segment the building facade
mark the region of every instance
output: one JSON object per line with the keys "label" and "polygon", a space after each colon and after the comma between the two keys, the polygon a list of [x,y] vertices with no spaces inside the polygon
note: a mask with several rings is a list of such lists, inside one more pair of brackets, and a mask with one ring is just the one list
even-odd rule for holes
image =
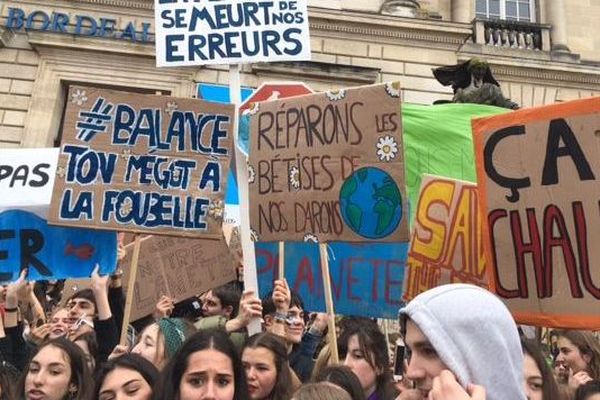
{"label": "building facade", "polygon": [[[480,57],[488,61],[506,96],[526,107],[600,95],[600,41],[597,24],[600,19],[600,0],[309,0],[312,58],[310,62],[259,63],[242,66],[242,86],[255,87],[266,81],[303,81],[316,90],[321,90],[397,80],[401,82],[403,101],[422,104],[451,99],[452,89],[439,84],[433,77],[431,69]],[[68,86],[75,84],[107,87],[143,93],[160,93],[184,97],[198,96],[198,85],[229,84],[228,66],[155,68],[153,0],[5,0],[0,3],[0,147],[49,147],[58,142]]]}

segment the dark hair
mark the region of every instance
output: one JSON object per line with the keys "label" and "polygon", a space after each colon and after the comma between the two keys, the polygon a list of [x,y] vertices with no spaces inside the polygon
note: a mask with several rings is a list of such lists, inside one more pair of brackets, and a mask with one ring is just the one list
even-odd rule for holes
{"label": "dark hair", "polygon": [[590,357],[586,371],[589,373],[591,378],[595,380],[600,380],[600,343],[591,331],[579,330],[559,330],[558,333],[559,337],[564,337],[574,344],[579,350],[582,356],[586,355]]}
{"label": "dark hair", "polygon": [[320,371],[314,379],[314,382],[329,382],[338,386],[345,390],[352,398],[352,400],[365,400],[365,395],[358,378],[349,367],[342,365],[333,365],[331,366],[327,366]]}
{"label": "dark hair", "polygon": [[232,307],[230,318],[234,318],[237,316],[239,309],[239,305],[241,297],[241,293],[236,287],[231,284],[226,284],[211,290],[213,296],[217,297],[220,300],[222,308],[230,306]]}
{"label": "dark hair", "polygon": [[127,353],[104,363],[99,369],[96,377],[94,393],[97,399],[99,397],[100,391],[106,377],[109,373],[119,368],[127,369],[139,372],[139,373],[152,389],[159,378],[159,373],[156,367],[152,363],[141,356],[136,354]]}
{"label": "dark hair", "polygon": [[242,350],[242,356],[245,348],[255,348],[262,347],[272,352],[277,373],[275,385],[269,395],[270,399],[286,400],[290,398],[293,392],[293,383],[286,345],[281,338],[271,333],[266,332],[255,334],[247,339]]}
{"label": "dark hair", "polygon": [[0,364],[0,385],[1,391],[0,400],[11,400],[17,397],[15,390],[15,383],[19,381],[19,371],[11,364],[3,360]]}
{"label": "dark hair", "polygon": [[[263,312],[262,310],[263,317],[269,315],[276,313],[276,307],[272,298],[273,292],[274,291],[270,291],[264,298],[263,296],[262,302]],[[290,288],[290,308],[295,306],[304,311],[304,304],[300,296],[297,292]],[[307,321],[307,315],[305,315],[305,324]]]}
{"label": "dark hair", "polygon": [[587,400],[591,396],[595,394],[600,394],[600,380],[592,380],[583,385],[579,386],[575,394],[574,400]]}
{"label": "dark hair", "polygon": [[388,348],[385,337],[375,322],[366,318],[350,317],[344,324],[338,340],[338,346],[340,359],[344,359],[348,351],[348,344],[351,337],[356,334],[360,348],[366,360],[375,371],[379,371],[376,380],[376,388],[377,398],[382,399],[394,398],[397,394],[392,382],[392,377],[389,365],[389,359]]}
{"label": "dark hair", "polygon": [[557,382],[552,371],[547,363],[543,354],[539,346],[535,341],[523,338],[522,337],[521,342],[524,355],[529,355],[535,362],[541,373],[542,381],[542,390],[543,400],[549,400],[560,399],[560,395]]}
{"label": "dark hair", "polygon": [[179,388],[183,375],[187,368],[190,356],[194,353],[209,349],[213,349],[224,354],[232,361],[233,369],[235,391],[234,392],[234,399],[239,400],[247,400],[249,399],[245,372],[240,357],[233,344],[226,333],[221,330],[203,330],[196,333],[188,339],[169,362],[162,372],[159,387],[152,399],[159,400],[173,400],[179,398]]}
{"label": "dark hair", "polygon": [[94,366],[95,370],[99,366],[101,361],[100,358],[98,343],[96,333],[95,331],[91,331],[83,334],[77,337],[73,340],[74,342],[79,341],[85,341],[88,347],[90,355],[94,362]]}
{"label": "dark hair", "polygon": [[40,351],[46,347],[51,346],[55,347],[63,351],[66,355],[71,368],[71,375],[69,383],[75,385],[77,390],[71,398],[74,400],[89,400],[93,398],[91,392],[93,388],[91,384],[92,378],[82,351],[78,346],[63,337],[59,337],[42,344],[31,358],[23,372],[21,378],[17,392],[17,398],[21,399],[25,397],[24,388],[25,390],[25,381],[28,374],[33,359]]}
{"label": "dark hair", "polygon": [[90,288],[86,288],[78,291],[75,293],[70,297],[69,298],[66,303],[68,305],[70,301],[75,300],[73,299],[81,298],[90,301],[94,306],[97,314],[97,306],[95,296],[93,292]]}

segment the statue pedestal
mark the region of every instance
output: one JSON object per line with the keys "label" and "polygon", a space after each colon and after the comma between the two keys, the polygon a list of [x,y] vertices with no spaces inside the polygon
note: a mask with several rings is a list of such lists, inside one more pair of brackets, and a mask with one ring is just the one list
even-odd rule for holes
{"label": "statue pedestal", "polygon": [[381,10],[381,13],[391,15],[406,17],[413,17],[413,18],[417,16],[417,11],[420,7],[418,0],[388,0],[383,3]]}

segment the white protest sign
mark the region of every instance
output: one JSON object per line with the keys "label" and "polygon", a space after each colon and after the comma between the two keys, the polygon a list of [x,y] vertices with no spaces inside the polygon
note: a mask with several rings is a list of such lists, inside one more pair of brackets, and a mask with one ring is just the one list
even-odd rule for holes
{"label": "white protest sign", "polygon": [[238,0],[198,0],[194,1],[182,0],[155,0],[156,52],[156,63],[158,67],[215,64],[235,64],[239,63],[310,60],[311,55],[307,5],[307,0],[280,0],[260,1]]}
{"label": "white protest sign", "polygon": [[11,208],[28,209],[37,213],[45,214],[50,203],[55,177],[59,153],[59,148],[40,148],[36,149],[0,149],[0,210]]}

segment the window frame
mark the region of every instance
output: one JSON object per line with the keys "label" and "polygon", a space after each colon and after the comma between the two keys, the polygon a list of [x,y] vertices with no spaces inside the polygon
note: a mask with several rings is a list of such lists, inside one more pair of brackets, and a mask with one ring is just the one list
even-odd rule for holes
{"label": "window frame", "polygon": [[[536,0],[528,0],[529,6],[529,13],[530,15],[529,20],[523,20],[519,19],[515,20],[511,19],[507,19],[506,14],[506,0],[500,0],[500,15],[499,19],[506,21],[515,22],[526,22],[535,23],[537,22],[536,17]],[[477,8],[475,3],[475,16],[478,18],[482,17],[485,18],[497,18],[495,17],[489,17],[489,0],[480,0],[485,2],[486,6],[486,16],[482,16],[476,12]],[[517,9],[518,7],[518,0],[517,1]],[[478,0],[475,0],[476,4]]]}

